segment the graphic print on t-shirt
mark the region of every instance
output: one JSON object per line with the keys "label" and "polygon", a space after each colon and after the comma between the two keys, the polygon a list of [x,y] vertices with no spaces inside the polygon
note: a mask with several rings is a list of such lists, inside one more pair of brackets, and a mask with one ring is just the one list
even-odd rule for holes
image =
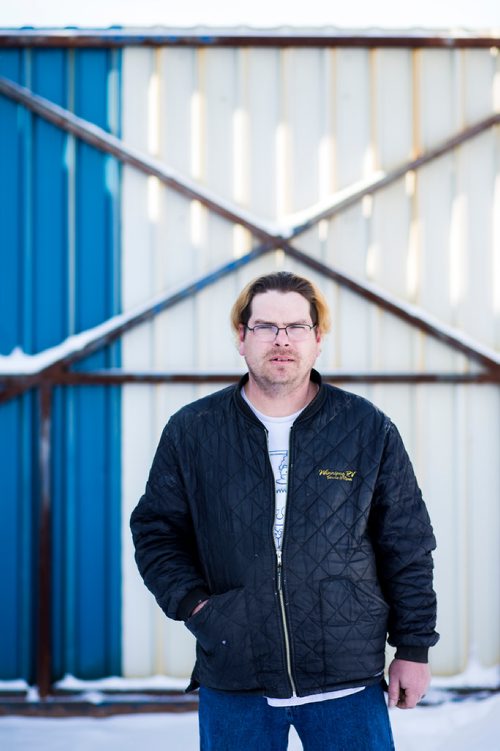
{"label": "graphic print on t-shirt", "polygon": [[276,495],[275,514],[275,521],[273,531],[275,544],[277,549],[281,549],[283,536],[286,505],[288,476],[288,449],[282,450],[273,450],[269,451],[269,455],[275,479],[275,491]]}

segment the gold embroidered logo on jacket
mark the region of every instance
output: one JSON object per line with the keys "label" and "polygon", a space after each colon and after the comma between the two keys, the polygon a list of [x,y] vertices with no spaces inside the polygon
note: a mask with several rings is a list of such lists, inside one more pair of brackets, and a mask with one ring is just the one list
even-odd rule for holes
{"label": "gold embroidered logo on jacket", "polygon": [[352,470],[340,471],[336,470],[324,469],[320,469],[318,474],[328,480],[337,480],[349,482],[352,482],[355,475],[356,475],[356,471]]}

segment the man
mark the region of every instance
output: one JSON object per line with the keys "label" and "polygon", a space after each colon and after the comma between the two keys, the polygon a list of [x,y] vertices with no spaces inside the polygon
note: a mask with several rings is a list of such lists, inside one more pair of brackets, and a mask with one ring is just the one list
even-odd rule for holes
{"label": "man", "polygon": [[318,289],[308,280],[288,272],[277,272],[254,280],[243,290],[232,309],[232,324],[249,373],[237,384],[188,405],[171,418],[163,433],[145,491],[131,519],[138,569],[166,615],[184,621],[197,640],[197,657],[190,688],[200,687],[200,734],[202,751],[286,750],[289,727],[293,723],[307,751],[393,749],[393,743],[383,689],[385,637],[398,649],[389,670],[389,705],[411,709],[429,686],[428,648],[437,642],[431,556],[435,543],[429,519],[407,455],[395,426],[367,400],[323,383],[313,367],[329,325],[328,306]]}

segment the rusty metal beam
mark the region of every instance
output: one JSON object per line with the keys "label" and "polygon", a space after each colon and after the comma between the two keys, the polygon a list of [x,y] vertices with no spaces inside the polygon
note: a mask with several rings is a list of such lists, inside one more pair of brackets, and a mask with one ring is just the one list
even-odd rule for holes
{"label": "rusty metal beam", "polygon": [[[0,78],[0,92],[31,108],[38,114],[81,137],[87,137],[93,145],[126,160],[147,174],[162,175],[165,183],[192,199],[196,199],[228,220],[241,224],[257,236],[265,239],[265,243],[237,261],[223,267],[225,274],[235,269],[238,263],[246,263],[256,257],[277,247],[282,247],[286,253],[369,301],[490,368],[497,369],[500,364],[500,356],[492,350],[484,347],[434,320],[416,308],[400,302],[371,285],[355,279],[312,258],[286,241],[281,235],[274,233],[236,207],[229,207],[212,195],[208,196],[178,176],[173,179],[171,173],[146,155],[136,152],[132,153],[119,140],[98,128],[12,82]],[[499,115],[493,115],[418,158],[380,178],[377,184],[365,189],[349,199],[349,203],[360,198],[367,192],[373,192],[401,176],[406,172],[434,159],[498,122]],[[66,365],[108,344],[129,329],[152,317],[181,298],[176,298],[167,305],[165,299],[160,307],[153,305],[146,314],[134,317],[125,325],[117,324],[113,331],[98,337],[87,347],[67,357],[54,361],[51,366]],[[12,398],[38,383],[39,373],[6,388],[0,395],[0,403]],[[291,235],[295,237],[325,217],[346,207],[345,203],[340,206],[320,210],[306,222],[293,228]],[[201,287],[196,283],[186,288],[184,297],[194,293]],[[215,273],[218,279],[222,275],[219,268]]]}
{"label": "rusty metal beam", "polygon": [[39,375],[27,377],[23,374],[19,373],[19,374],[0,375],[0,405],[9,401],[21,395],[32,388],[37,386],[41,380]]}
{"label": "rusty metal beam", "polygon": [[271,244],[258,246],[242,257],[221,265],[208,274],[198,278],[177,290],[158,297],[149,303],[125,314],[116,316],[116,324],[111,324],[103,330],[104,324],[95,328],[95,335],[89,329],[85,346],[78,343],[84,334],[76,335],[74,348],[62,348],[62,354],[58,355],[56,351],[52,359],[39,371],[29,375],[21,373],[15,374],[0,373],[0,384],[5,384],[0,394],[0,404],[9,401],[42,382],[55,380],[62,368],[84,358],[108,345],[138,325],[154,318],[155,316],[246,265],[270,250]]}
{"label": "rusty metal beam", "polygon": [[191,712],[199,710],[197,696],[171,692],[159,692],[155,695],[140,691],[133,692],[130,698],[116,692],[102,691],[102,700],[98,703],[89,700],[84,691],[74,696],[61,696],[55,690],[48,701],[35,701],[31,699],[21,698],[10,699],[0,695],[0,716],[53,717],[105,717],[124,714],[147,713],[176,713]]}
{"label": "rusty metal beam", "polygon": [[[0,696],[0,716],[53,717],[106,717],[114,715],[142,713],[177,713],[197,711],[200,705],[196,696],[170,692],[146,692],[140,691],[130,692],[130,699],[121,692],[102,691],[102,701],[97,704],[88,699],[85,691],[69,696],[61,696],[56,689],[49,702],[38,702],[26,698],[26,696],[11,698],[2,692]],[[463,688],[443,688],[443,700],[451,701],[462,700],[466,697],[480,699],[500,693],[500,688],[480,685]],[[433,699],[427,703],[424,699],[420,705],[436,706]]]}
{"label": "rusty metal beam", "polygon": [[[274,247],[278,247],[283,238],[272,224],[262,222],[239,207],[224,200],[174,172],[144,153],[125,145],[122,141],[101,128],[8,79],[0,77],[0,93],[25,106],[54,125],[76,136],[102,151],[111,155],[150,176],[154,176],[173,189],[191,199],[196,200],[226,219],[244,226],[256,236],[272,242]],[[376,175],[371,179],[364,180],[358,190],[342,191],[328,203],[310,209],[308,218],[289,229],[285,234],[287,240],[297,237],[322,220],[341,212],[368,194],[372,194],[400,179],[409,172],[417,169],[446,154],[490,128],[500,124],[500,113],[493,114],[474,124],[421,155],[386,173]]]}
{"label": "rusty metal beam", "polygon": [[235,204],[225,200],[187,178],[180,175],[146,153],[125,144],[125,142],[100,127],[22,86],[4,77],[0,77],[0,93],[28,109],[57,127],[105,153],[110,155],[148,176],[154,176],[162,183],[189,199],[198,201],[215,213],[227,220],[243,226],[262,240],[268,241],[272,238],[276,245],[279,240],[275,240],[274,227],[268,226],[257,218]]}
{"label": "rusty metal beam", "polygon": [[500,123],[500,113],[495,113],[472,125],[421,155],[386,173],[376,175],[371,179],[365,180],[359,188],[352,191],[343,191],[329,202],[300,214],[309,213],[307,220],[301,221],[282,235],[276,231],[276,226],[265,223],[236,205],[226,201],[166,167],[146,154],[126,145],[122,141],[101,128],[10,80],[0,77],[0,93],[21,104],[61,129],[78,137],[91,145],[150,176],[155,176],[166,185],[190,199],[198,201],[227,220],[243,225],[253,234],[269,243],[274,247],[279,247],[282,241],[294,238],[303,233],[322,220],[339,213],[369,194],[373,194],[401,178],[406,174],[419,168],[450,152],[459,146]]}
{"label": "rusty metal beam", "polygon": [[[108,345],[128,331],[197,292],[272,249],[272,243],[255,248],[248,254],[227,264],[185,286],[176,292],[166,295],[141,308],[137,313],[132,312],[123,316],[117,316],[117,324],[108,326],[104,333],[99,325],[94,336],[90,335],[86,344],[60,356],[56,353],[52,362],[38,373],[28,375],[18,374],[0,374],[0,383],[5,384],[0,394],[0,404],[17,396],[46,379],[57,378],[59,369],[79,360]],[[376,287],[365,282],[361,282],[348,275],[313,258],[288,243],[282,243],[285,253],[321,274],[416,328],[474,359],[492,371],[495,382],[500,366],[500,355],[493,350],[479,344],[455,329],[445,326],[428,314],[423,313],[416,306],[402,303]]]}
{"label": "rusty metal beam", "polygon": [[500,354],[490,348],[481,345],[452,327],[445,326],[432,316],[423,312],[415,306],[408,303],[404,304],[375,286],[365,282],[361,282],[350,276],[313,258],[304,252],[285,242],[283,246],[284,252],[307,267],[316,271],[347,289],[402,320],[416,329],[420,330],[496,372],[500,369]]}
{"label": "rusty metal beam", "polygon": [[[98,385],[151,384],[179,384],[236,383],[241,376],[241,372],[177,372],[155,371],[125,371],[117,369],[110,369],[88,372],[60,370],[50,377],[50,384],[55,385],[73,386],[88,385]],[[350,383],[364,383],[381,384],[388,383],[411,384],[459,384],[500,383],[500,369],[490,369],[474,373],[468,372],[463,373],[432,371],[404,371],[396,372],[374,371],[338,371],[322,372],[322,377],[325,382]],[[15,382],[15,376],[9,377]]]}
{"label": "rusty metal beam", "polygon": [[283,240],[290,240],[305,232],[322,220],[334,216],[360,200],[366,195],[375,193],[413,171],[452,151],[459,146],[500,123],[500,113],[495,113],[474,124],[415,158],[386,173],[377,173],[373,178],[363,181],[359,188],[352,191],[342,191],[330,201],[299,214],[308,214],[307,218],[284,232],[276,232],[277,226],[259,219],[235,204],[224,200],[190,180],[178,174],[147,154],[131,147],[103,129],[6,78],[0,76],[0,93],[21,104],[54,125],[108,154],[150,176],[156,177],[167,186],[191,200],[196,200],[225,219],[244,226],[254,235],[278,248]]}
{"label": "rusty metal beam", "polygon": [[39,524],[38,579],[36,650],[36,679],[41,699],[49,695],[52,681],[52,619],[51,615],[52,603],[52,546],[51,539],[52,517],[51,490],[51,433],[52,411],[52,386],[48,383],[42,383],[39,393],[40,431],[39,443],[40,505]]}
{"label": "rusty metal beam", "polygon": [[280,33],[262,30],[257,31],[247,30],[239,32],[218,30],[211,28],[192,31],[175,29],[150,30],[106,29],[89,31],[85,29],[52,29],[48,30],[32,29],[0,30],[0,47],[117,48],[128,46],[161,47],[221,47],[328,48],[407,48],[411,49],[430,48],[446,49],[493,48],[500,46],[500,38],[494,34],[490,35],[437,33],[419,34],[382,34],[369,32],[353,34],[315,32],[307,33]]}
{"label": "rusty metal beam", "polygon": [[[339,195],[332,197],[331,201],[324,201],[320,208],[312,207],[308,218],[299,222],[293,229],[289,239],[296,237],[316,225],[319,221],[331,218],[358,202],[366,195],[372,195],[382,189],[402,178],[408,173],[416,170],[449,153],[461,145],[493,127],[500,125],[500,113],[495,113],[481,121],[472,125],[416,158],[386,173],[379,174],[362,182],[358,189],[341,191]],[[302,215],[310,212],[298,212]]]}

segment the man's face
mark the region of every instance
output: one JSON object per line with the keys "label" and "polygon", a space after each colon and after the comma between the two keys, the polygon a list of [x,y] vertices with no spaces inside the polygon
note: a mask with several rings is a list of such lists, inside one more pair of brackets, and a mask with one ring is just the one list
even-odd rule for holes
{"label": "man's face", "polygon": [[[297,342],[289,340],[286,332],[281,330],[272,342],[260,342],[253,333],[241,325],[239,333],[239,352],[245,358],[250,374],[258,385],[265,390],[281,385],[294,388],[309,380],[310,372],[320,352],[321,335],[313,328],[304,340]],[[252,301],[250,318],[247,325],[253,328],[257,324],[274,324],[280,327],[302,323],[312,325],[309,302],[297,292],[289,292],[269,291],[255,296]]]}

